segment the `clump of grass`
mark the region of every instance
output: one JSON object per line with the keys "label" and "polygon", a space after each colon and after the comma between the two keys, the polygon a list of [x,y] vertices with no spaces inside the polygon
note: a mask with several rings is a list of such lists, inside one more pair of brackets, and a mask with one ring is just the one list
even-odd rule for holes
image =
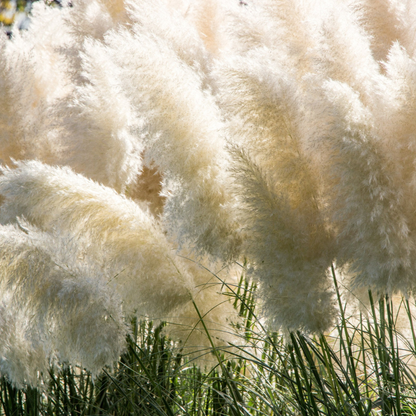
{"label": "clump of grass", "polygon": [[[375,301],[373,294],[369,291],[368,308],[356,316],[349,315],[339,289],[334,271],[334,279],[340,311],[339,323],[330,334],[311,337],[295,331],[288,335],[267,332],[256,315],[255,284],[247,282],[243,275],[237,287],[228,286],[228,295],[233,297],[235,307],[243,319],[243,327],[235,328],[245,340],[227,351],[212,344],[212,352],[218,364],[204,370],[182,355],[180,347],[164,335],[165,323],[156,325],[149,321],[132,320],[127,349],[113,369],[106,368],[95,380],[82,368],[67,366],[58,373],[50,373],[50,383],[41,390],[28,387],[22,390],[15,389],[4,377],[1,381],[1,402],[2,414],[9,415],[168,415],[212,416],[233,415],[341,415],[397,415],[408,416],[416,414],[416,376],[410,361],[416,357],[416,336],[410,302],[404,299],[398,303],[385,296]],[[397,316],[401,307],[407,319],[410,337],[404,338],[397,328]]]}

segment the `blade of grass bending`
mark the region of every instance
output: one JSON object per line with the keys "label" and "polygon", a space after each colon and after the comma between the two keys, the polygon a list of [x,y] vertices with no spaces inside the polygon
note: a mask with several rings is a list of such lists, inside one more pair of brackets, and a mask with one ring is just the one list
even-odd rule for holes
{"label": "blade of grass bending", "polygon": [[329,351],[329,346],[324,335],[322,334],[319,339],[319,343],[322,354],[322,361],[325,367],[329,373],[328,381],[330,384],[331,390],[333,394],[337,408],[342,408],[346,411],[346,407],[345,403],[344,398],[340,389],[338,378],[331,359],[331,355]]}
{"label": "blade of grass bending", "polygon": [[[346,356],[347,360],[347,367],[352,378],[354,386],[353,392],[355,399],[357,403],[361,400],[358,381],[356,371],[356,367],[354,362],[352,348],[351,349],[352,341],[349,335],[348,329],[346,324],[345,309],[343,308],[334,266],[331,262],[331,270],[332,274],[338,302],[341,315],[341,327],[338,326],[340,335],[340,342]],[[344,331],[345,339],[345,343],[343,338],[342,333]],[[359,416],[364,414],[359,410]]]}
{"label": "blade of grass bending", "polygon": [[366,353],[366,347],[364,341],[364,337],[363,316],[361,312],[360,313],[360,343],[361,349],[363,356],[363,361],[362,359],[363,365],[364,376],[365,384],[365,389],[367,398],[370,398],[370,394],[368,382],[367,381],[369,378],[367,370]]}
{"label": "blade of grass bending", "polygon": [[[328,344],[324,335],[321,335],[320,343],[318,348],[315,343],[306,339],[305,341],[318,360],[324,363],[324,367],[329,373],[325,373],[326,377],[322,377],[323,384],[328,384],[327,379],[331,380],[331,384],[334,397],[338,397],[338,402],[336,401],[335,405],[329,401],[331,407],[329,414],[339,413],[339,399],[342,403],[343,409],[344,409],[342,415],[353,414],[350,409],[354,409],[359,414],[367,415],[371,413],[371,400],[368,398],[363,398],[360,391],[359,401],[356,400],[355,387],[353,383],[348,376],[348,371],[345,371],[341,361],[337,356],[337,354]],[[333,361],[341,371],[344,376],[346,381],[344,382],[335,370]],[[369,403],[367,407],[364,405],[367,400]],[[343,395],[342,390],[347,398],[345,399]]]}
{"label": "blade of grass bending", "polygon": [[[348,375],[350,371],[346,371],[341,361],[337,355],[328,344],[324,336],[322,334],[321,341],[323,354],[322,355],[323,359],[328,362],[328,364],[335,382],[335,391],[342,404],[344,414],[348,414],[349,410],[348,408],[354,408],[359,414],[363,411],[365,416],[371,413],[371,400],[369,399],[361,398],[357,403],[355,393],[355,388],[353,383]],[[345,383],[340,376],[335,370],[332,362],[333,360],[345,378]],[[362,409],[365,400],[369,400],[369,404],[366,409]],[[345,399],[342,391],[346,395]]]}
{"label": "blade of grass bending", "polygon": [[[240,414],[240,405],[244,403],[243,399],[241,395],[236,388],[234,383],[228,371],[224,365],[223,361],[221,358],[217,348],[213,342],[212,338],[207,327],[206,326],[202,316],[194,300],[192,300],[193,305],[198,315],[200,321],[208,338],[214,354],[220,366],[223,373],[226,377],[227,384],[230,390],[235,407],[236,411]],[[245,415],[250,416],[243,408],[242,410]]]}
{"label": "blade of grass bending", "polygon": [[[174,414],[168,403],[165,398],[165,396],[160,389],[158,394],[166,408],[166,413],[163,412],[163,409],[161,409],[159,404],[154,400],[152,396],[152,392],[149,391],[144,388],[142,384],[141,384],[133,377],[129,374],[126,374],[129,379],[141,390],[147,394],[147,395],[145,399],[152,403],[153,406],[156,407],[155,406],[161,411],[164,416],[167,414],[170,416],[174,416]],[[185,411],[182,406],[181,407],[179,403],[175,402],[175,404],[179,407],[181,411]],[[127,364],[121,363],[124,367],[128,368]]]}
{"label": "blade of grass bending", "polygon": [[406,312],[408,317],[412,335],[413,345],[413,351],[416,351],[416,334],[414,328],[413,321],[413,317],[411,312],[410,305],[408,299],[406,299],[405,302],[405,306]]}
{"label": "blade of grass bending", "polygon": [[291,383],[292,387],[298,387],[296,388],[298,389],[294,388],[294,393],[300,405],[300,410],[303,416],[309,416],[309,414],[307,410],[308,408],[304,398],[302,385],[299,374],[296,361],[293,352],[293,345],[289,346],[289,353],[291,358],[293,369],[295,373],[296,384],[292,381],[294,380],[289,380],[293,382]]}
{"label": "blade of grass bending", "polygon": [[377,341],[377,348],[380,366],[381,384],[379,386],[379,402],[380,402],[383,415],[390,415],[392,412],[392,405],[390,401],[392,397],[391,386],[391,382],[394,378],[389,371],[392,364],[391,361],[391,356],[387,347],[386,332],[388,333],[389,329],[385,314],[386,314],[385,300],[382,296],[379,301],[379,324],[378,322],[373,297],[371,292],[369,292],[372,313],[374,318],[374,328]]}
{"label": "blade of grass bending", "polygon": [[395,329],[395,325],[393,321],[393,305],[391,299],[389,302],[387,295],[386,296],[387,315],[388,321],[388,328],[390,343],[390,349],[392,357],[392,365],[394,381],[395,397],[397,413],[398,416],[402,416],[401,407],[401,403],[400,396],[401,398],[400,384],[401,386],[400,373],[399,353],[398,348],[396,351],[397,341],[397,335],[394,330]]}
{"label": "blade of grass bending", "polygon": [[333,407],[326,391],[325,390],[324,382],[321,377],[317,369],[316,363],[312,355],[311,351],[313,352],[314,356],[322,362],[324,361],[323,357],[312,342],[305,338],[302,334],[298,333],[297,336],[300,346],[315,379],[322,394],[324,400],[324,404],[327,408],[328,412]]}
{"label": "blade of grass bending", "polygon": [[[155,388],[157,393],[167,407],[166,408],[167,411],[170,416],[174,415],[168,404],[165,399],[160,388],[160,385],[154,379],[154,378],[140,357],[132,346],[133,340],[129,339],[130,345],[130,349],[132,353],[135,357],[140,366],[143,370],[146,376]],[[137,344],[134,344],[141,352],[142,350]],[[127,366],[123,364],[126,368]]]}
{"label": "blade of grass bending", "polygon": [[[140,406],[142,402],[137,403],[139,404],[134,403],[123,388],[118,380],[113,377],[105,370],[103,370],[104,375],[106,375],[110,382],[114,385],[116,390],[120,392],[131,406],[132,409],[135,409]],[[152,401],[153,408],[155,409],[158,414],[165,416],[165,415],[159,408],[157,403],[154,404],[151,396],[147,395],[146,397],[142,399],[142,401],[147,400],[150,402]],[[129,374],[123,374],[123,376],[126,376],[130,378]]]}

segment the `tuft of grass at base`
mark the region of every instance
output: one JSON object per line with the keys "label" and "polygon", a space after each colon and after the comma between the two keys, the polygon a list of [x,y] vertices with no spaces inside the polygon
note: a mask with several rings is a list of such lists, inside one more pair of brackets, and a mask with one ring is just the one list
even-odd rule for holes
{"label": "tuft of grass at base", "polygon": [[[3,377],[0,384],[0,414],[9,416],[66,415],[149,415],[168,416],[179,415],[202,416],[324,415],[333,416],[397,415],[404,416],[416,415],[416,376],[411,363],[416,361],[416,336],[409,301],[404,299],[397,303],[386,297],[377,300],[369,293],[367,309],[355,316],[348,316],[346,306],[339,291],[334,269],[333,274],[340,311],[339,323],[330,334],[312,337],[299,333],[293,333],[287,338],[280,334],[268,332],[256,317],[255,294],[256,287],[242,276],[238,286],[228,288],[235,307],[243,319],[243,327],[237,328],[242,338],[241,344],[226,352],[212,345],[212,352],[218,365],[206,370],[198,368],[181,354],[181,349],[163,335],[164,323],[156,326],[152,322],[132,320],[132,331],[128,338],[126,351],[112,370],[106,369],[94,381],[89,373],[80,368],[67,367],[57,374],[51,371],[49,384],[41,391],[28,387],[19,391]],[[399,309],[407,321],[407,338],[400,333],[397,322]]]}

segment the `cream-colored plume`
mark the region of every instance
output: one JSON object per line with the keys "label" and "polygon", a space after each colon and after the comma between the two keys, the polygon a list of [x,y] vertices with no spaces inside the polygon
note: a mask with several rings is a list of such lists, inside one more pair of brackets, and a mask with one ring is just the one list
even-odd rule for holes
{"label": "cream-colored plume", "polygon": [[87,275],[80,265],[71,269],[66,263],[77,260],[68,256],[68,246],[64,247],[62,240],[34,230],[9,225],[0,227],[0,246],[1,262],[0,283],[2,307],[0,309],[0,331],[3,339],[0,348],[0,371],[8,375],[15,384],[22,385],[27,383],[35,386],[39,371],[47,379],[49,366],[67,362],[84,366],[95,374],[99,373],[103,366],[111,366],[123,350],[127,329],[121,309],[121,301],[110,288],[101,271],[90,269]]}

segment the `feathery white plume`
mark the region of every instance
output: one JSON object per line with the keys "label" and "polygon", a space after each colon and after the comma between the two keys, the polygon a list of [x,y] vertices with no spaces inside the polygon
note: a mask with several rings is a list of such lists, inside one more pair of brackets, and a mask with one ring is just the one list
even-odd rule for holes
{"label": "feathery white plume", "polygon": [[[215,305],[213,301],[209,302],[209,308],[200,294],[201,286],[208,284],[212,277],[209,273],[201,271],[178,256],[153,217],[144,211],[136,204],[112,190],[74,173],[69,169],[48,166],[35,161],[17,162],[17,169],[3,169],[3,174],[0,178],[0,194],[5,198],[0,211],[0,219],[2,223],[17,222],[17,216],[22,216],[45,232],[55,232],[71,235],[75,241],[76,255],[82,258],[92,269],[105,272],[109,287],[114,287],[123,300],[123,310],[126,316],[132,313],[158,320],[171,318],[177,323],[186,322],[188,326],[186,331],[172,333],[176,338],[187,339],[193,331],[192,325],[199,323],[193,301],[205,312]],[[218,313],[208,313],[213,324],[224,328],[225,319],[232,319],[232,305],[217,306]],[[197,337],[203,345],[207,344],[206,334],[199,331]],[[223,300],[218,290],[205,298]]]}
{"label": "feathery white plume", "polygon": [[404,202],[400,189],[396,188],[392,179],[394,173],[380,143],[380,139],[375,135],[371,114],[360,101],[358,95],[347,85],[333,81],[327,81],[324,86],[328,101],[329,111],[334,115],[333,128],[329,135],[320,139],[320,150],[327,154],[323,166],[328,186],[328,206],[337,235],[337,264],[347,264],[353,275],[353,286],[357,288],[372,289],[377,293],[383,294],[397,291],[410,292],[414,291],[413,274],[414,243],[411,238],[403,206]]}
{"label": "feathery white plume", "polygon": [[224,142],[221,132],[221,116],[212,96],[208,92],[203,90],[201,77],[178,57],[165,41],[137,28],[134,35],[125,30],[113,32],[106,37],[107,48],[111,51],[112,58],[123,70],[124,87],[136,110],[143,118],[147,134],[144,139],[146,157],[153,161],[164,178],[163,191],[166,196],[164,211],[164,222],[171,235],[175,236],[178,242],[187,241],[199,251],[205,251],[220,258],[229,259],[238,253],[240,241],[233,218],[233,200],[227,192],[226,158],[224,148]]}
{"label": "feathery white plume", "polygon": [[320,192],[319,178],[303,148],[300,125],[303,118],[303,109],[294,77],[278,67],[278,63],[264,50],[230,62],[228,66],[222,69],[221,78],[223,82],[220,89],[223,106],[229,110],[230,118],[229,125],[231,133],[237,144],[231,145],[230,150],[233,159],[232,170],[236,180],[236,191],[240,204],[240,223],[244,224],[245,240],[244,252],[251,264],[251,275],[260,282],[259,294],[264,303],[263,310],[272,327],[293,330],[301,328],[311,332],[322,331],[330,327],[336,314],[332,298],[333,294],[328,273],[334,253],[331,249],[331,237],[324,220],[319,203]]}
{"label": "feathery white plume", "polygon": [[87,39],[83,45],[84,51],[80,54],[84,83],[74,89],[73,93],[60,106],[56,115],[60,115],[61,143],[65,151],[59,160],[60,164],[71,166],[74,170],[92,179],[123,193],[128,186],[134,183],[142,168],[141,154],[144,145],[132,135],[132,129],[138,122],[137,118],[122,89],[118,67],[109,60],[102,49],[94,48],[94,43]]}
{"label": "feathery white plume", "polygon": [[78,174],[73,173],[69,168],[52,167],[35,161],[18,162],[16,170],[4,169],[0,181],[0,193],[5,199],[0,209],[0,220],[3,224],[15,221],[17,216],[22,216],[45,232],[56,230],[61,233],[70,234],[79,242],[81,250],[89,256],[91,261],[105,265],[107,274],[122,296],[126,313],[136,310],[139,315],[147,315],[154,319],[163,318],[174,306],[190,299],[191,277],[180,266],[180,261],[156,221],[135,203],[111,189],[98,184]]}
{"label": "feathery white plume", "polygon": [[95,270],[93,275],[84,275],[81,269],[71,269],[65,264],[60,262],[64,249],[58,240],[44,233],[40,233],[33,229],[23,231],[13,226],[0,226],[0,245],[1,261],[0,284],[3,305],[1,309],[0,328],[2,335],[0,371],[5,372],[13,382],[20,385],[26,383],[35,384],[38,370],[47,378],[49,365],[66,362],[82,365],[96,374],[106,365],[111,365],[119,356],[124,346],[127,330],[121,310],[121,302],[111,290],[103,276]]}

